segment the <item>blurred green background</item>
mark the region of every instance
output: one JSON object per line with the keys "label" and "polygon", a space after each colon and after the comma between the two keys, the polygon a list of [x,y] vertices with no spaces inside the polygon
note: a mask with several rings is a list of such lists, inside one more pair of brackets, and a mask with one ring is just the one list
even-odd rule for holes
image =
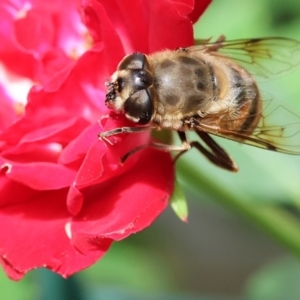
{"label": "blurred green background", "polygon": [[[54,299],[58,300],[103,299],[156,299],[245,300],[300,300],[300,157],[274,153],[224,140],[218,139],[219,143],[229,152],[241,169],[237,174],[231,174],[212,165],[194,150],[184,155],[178,163],[177,174],[187,198],[189,209],[188,224],[181,222],[170,208],[148,229],[121,242],[115,243],[105,257],[91,268],[65,280],[47,270],[37,270],[30,273],[20,282],[11,282],[1,270],[0,274],[0,299],[41,300]],[[217,37],[223,34],[229,39],[270,36],[281,36],[300,39],[300,1],[292,0],[254,0],[250,1],[232,0],[215,0],[210,6],[195,26],[195,34],[197,38]],[[300,115],[300,67],[299,70],[282,78],[262,84],[262,88],[270,93],[287,108]]]}

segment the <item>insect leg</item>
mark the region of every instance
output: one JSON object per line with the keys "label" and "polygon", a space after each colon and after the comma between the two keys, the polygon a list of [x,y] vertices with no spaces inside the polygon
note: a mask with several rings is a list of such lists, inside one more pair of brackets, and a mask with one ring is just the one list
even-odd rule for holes
{"label": "insect leg", "polygon": [[[188,144],[192,147],[194,147],[206,157],[209,161],[218,166],[227,170],[234,172],[238,171],[238,167],[236,165],[225,151],[205,132],[197,131],[196,132],[200,138],[204,141],[211,151],[208,150],[197,141],[195,141],[188,143],[185,132],[178,131],[178,134],[183,145]],[[175,157],[175,161],[184,153],[190,148],[187,148],[182,151]]]}
{"label": "insect leg", "polygon": [[99,133],[98,136],[99,140],[104,140],[110,144],[112,143],[107,139],[107,137],[116,135],[124,133],[135,133],[144,131],[148,131],[152,129],[152,127],[119,127],[121,128],[116,128],[111,130]]}
{"label": "insect leg", "polygon": [[[137,147],[131,150],[122,157],[121,160],[122,164],[124,162],[133,154],[148,147],[150,147],[164,151],[168,152],[175,151],[185,151],[189,149],[190,149],[190,145],[187,143],[180,145],[182,146],[168,145],[164,144],[155,142],[151,142],[144,144]],[[154,127],[149,126],[147,127],[122,127],[103,132],[98,134],[98,138],[101,140],[105,140],[107,143],[112,144],[107,137],[124,133],[136,133],[153,129]]]}
{"label": "insect leg", "polygon": [[175,163],[179,158],[180,156],[189,150],[192,146],[187,140],[186,133],[183,131],[177,131],[177,132],[182,143],[182,147],[183,146],[180,153],[179,153],[175,156],[174,161]]}
{"label": "insect leg", "polygon": [[121,162],[124,163],[129,157],[135,153],[148,147],[149,147],[149,144],[145,144],[140,146],[139,146],[133,149],[128,152],[123,156],[121,158]]}
{"label": "insect leg", "polygon": [[189,143],[180,145],[182,146],[170,145],[161,143],[153,142],[149,142],[149,143],[139,146],[126,153],[121,159],[122,164],[126,160],[133,154],[139,151],[148,147],[154,148],[159,150],[162,151],[168,152],[175,151],[180,151],[180,153],[184,152],[190,149],[191,147]]}
{"label": "insect leg", "polygon": [[152,127],[119,127],[121,128],[116,128],[108,131],[102,132],[98,134],[99,139],[100,139],[111,136],[123,133],[131,133],[135,132],[148,131],[152,129]]}
{"label": "insect leg", "polygon": [[220,167],[233,172],[237,172],[238,171],[238,167],[237,166],[231,158],[225,151],[225,150],[218,145],[207,133],[200,131],[195,130],[197,131],[195,131],[198,135],[204,142],[209,148],[212,152],[210,152],[206,149],[198,142],[196,141],[191,143],[191,147],[195,147],[196,148],[203,154],[213,163]]}

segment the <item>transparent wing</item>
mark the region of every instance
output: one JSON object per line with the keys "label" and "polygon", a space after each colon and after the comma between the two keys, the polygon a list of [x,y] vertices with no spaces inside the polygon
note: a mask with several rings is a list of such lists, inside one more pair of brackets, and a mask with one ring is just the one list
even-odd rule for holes
{"label": "transparent wing", "polygon": [[[225,56],[235,61],[246,69],[252,74],[260,78],[275,78],[293,70],[295,68],[300,65],[300,42],[292,39],[273,37],[265,38],[245,39],[226,41],[224,37],[220,37],[216,42],[208,42],[204,40],[196,40],[194,46],[188,48],[189,52],[198,51],[205,52],[217,56]],[[248,128],[244,131],[227,128],[235,128],[235,126],[230,126],[230,122],[236,122],[236,119],[224,121],[225,115],[219,115],[217,119],[215,117],[203,118],[199,126],[199,130],[242,143],[274,151],[296,155],[300,155],[300,117],[282,106],[278,106],[272,101],[263,101],[263,107],[260,113],[260,120],[257,126],[253,128]]]}
{"label": "transparent wing", "polygon": [[274,78],[292,70],[294,68],[300,65],[300,42],[296,40],[292,39],[276,37],[245,39],[226,41],[224,37],[220,37],[216,42],[205,42],[205,40],[195,40],[195,46],[189,47],[188,51],[194,51],[209,52],[213,55],[222,55],[230,58],[234,60],[254,75],[263,78]]}
{"label": "transparent wing", "polygon": [[[295,155],[300,155],[300,118],[296,115],[282,106],[279,106],[272,111],[268,112],[264,109],[258,125],[254,128],[249,128],[245,131],[237,131],[228,129],[224,129],[225,127],[230,128],[230,126],[217,126],[218,122],[211,123],[204,118],[201,122],[199,129],[211,134],[242,143],[273,151]],[[226,122],[235,122],[229,120]]]}

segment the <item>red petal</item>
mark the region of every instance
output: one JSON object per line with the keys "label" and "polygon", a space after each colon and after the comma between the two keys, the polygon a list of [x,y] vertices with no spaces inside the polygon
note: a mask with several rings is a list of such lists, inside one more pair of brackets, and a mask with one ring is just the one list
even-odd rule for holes
{"label": "red petal", "polygon": [[0,211],[1,226],[0,237],[0,262],[4,267],[9,276],[13,279],[20,279],[27,272],[38,267],[46,267],[66,277],[78,271],[91,265],[102,256],[108,249],[112,241],[109,239],[103,239],[93,246],[93,251],[83,253],[75,248],[71,243],[71,239],[69,227],[70,217],[65,205],[66,190],[59,190],[61,191],[40,193],[29,202],[22,204],[4,207]]}
{"label": "red petal", "polygon": [[96,63],[92,66],[102,68],[104,76],[108,77],[111,75],[112,70],[114,70],[119,62],[125,54],[122,44],[118,35],[116,31],[116,23],[115,25],[112,18],[113,12],[117,9],[114,6],[112,11],[106,10],[104,9],[103,4],[104,1],[86,0],[84,7],[84,19],[86,26],[90,29],[90,33],[94,40],[96,46],[92,49],[101,52],[101,57],[98,61],[106,62],[103,64],[98,64]]}
{"label": "red petal", "polygon": [[42,112],[36,113],[36,118],[32,118],[27,115],[7,129],[1,136],[2,143],[2,154],[5,158],[19,162],[27,162],[40,161],[57,162],[57,159],[62,149],[69,141],[73,139],[87,126],[88,122],[81,118],[67,118],[70,116],[51,116],[49,111],[49,116],[42,116]]}
{"label": "red petal", "polygon": [[[20,47],[24,47],[25,51],[34,50],[38,52],[42,50],[47,44],[48,48],[50,46],[54,38],[54,30],[51,15],[41,15],[41,13],[33,10],[29,10],[26,14],[24,12],[24,17],[16,19],[14,23],[14,31],[16,40]],[[27,38],[30,36],[32,38]],[[43,48],[43,44],[45,45]]]}
{"label": "red petal", "polygon": [[108,111],[104,104],[104,87],[105,77],[109,74],[104,70],[107,68],[98,62],[104,61],[103,54],[93,50],[85,53],[72,68],[70,65],[56,76],[51,82],[42,89],[32,89],[29,95],[28,102],[26,109],[26,115],[32,118],[36,119],[37,117],[59,115],[74,116],[81,117],[87,120],[91,123],[96,121],[101,113]]}
{"label": "red petal", "polygon": [[[87,127],[75,138],[65,147],[61,154],[60,158],[60,162],[64,164],[68,164],[78,160],[79,159],[83,160],[90,147],[97,141],[98,141],[98,133],[102,131],[103,130],[101,126],[97,123],[95,123]],[[104,152],[104,147],[103,150],[98,152],[98,155],[102,155],[101,154],[101,152]],[[96,159],[100,161],[100,156]]]}
{"label": "red petal", "polygon": [[[0,41],[1,39],[0,52],[1,60],[9,69],[18,74],[30,78],[39,82],[46,82],[69,61],[71,60],[70,56],[76,54],[81,54],[83,49],[85,27],[81,24],[79,15],[77,11],[77,1],[71,0],[66,0],[63,2],[56,0],[46,2],[40,1],[11,1],[3,0],[1,4],[0,17]],[[51,62],[47,57],[52,57]]]}
{"label": "red petal", "polygon": [[[66,148],[62,156],[63,162],[69,162],[76,158],[86,155],[78,171],[74,182],[69,191],[67,202],[69,210],[74,216],[80,211],[83,201],[83,197],[81,194],[80,190],[91,185],[98,184],[127,171],[131,168],[133,164],[138,162],[141,153],[137,153],[123,165],[121,162],[121,158],[131,150],[141,145],[148,144],[150,137],[150,133],[148,132],[129,134],[123,134],[118,137],[118,142],[113,145],[109,145],[105,142],[99,141],[97,136],[99,132],[103,131],[99,125],[96,124],[86,129],[83,133]],[[107,119],[104,129],[112,128],[116,128],[118,123],[117,120]]]}
{"label": "red petal", "polygon": [[195,1],[195,5],[194,9],[189,15],[189,17],[193,23],[196,23],[199,18],[200,17],[211,2],[211,0],[193,0]]}
{"label": "red petal", "polygon": [[7,128],[10,125],[18,118],[17,112],[14,106],[14,100],[9,97],[6,92],[4,86],[0,85],[0,107],[1,105],[0,114],[0,132]]}
{"label": "red petal", "polygon": [[0,171],[0,191],[1,189],[0,205],[1,207],[12,206],[16,204],[16,203],[20,203],[28,201],[36,192],[28,187],[21,184],[15,182],[9,179],[4,175]]}
{"label": "red petal", "polygon": [[67,204],[68,210],[73,216],[77,215],[80,211],[82,207],[84,200],[84,196],[80,190],[76,188],[76,182],[74,182],[72,186],[70,186],[67,197]]}
{"label": "red petal", "polygon": [[133,233],[137,232],[150,225],[154,220],[167,206],[170,194],[172,193],[174,177],[173,163],[169,154],[153,150],[147,150],[142,153],[138,163],[127,172],[119,176],[115,177],[113,181],[108,181],[93,187],[85,191],[89,200],[85,202],[81,212],[74,220],[71,228],[76,241],[82,237],[92,239],[111,238],[115,240],[120,240]]}
{"label": "red petal", "polygon": [[8,162],[4,159],[0,159],[0,168],[1,172],[5,173],[8,178],[36,190],[45,190],[58,189],[69,186],[73,181],[75,177],[75,171],[70,169],[62,165],[51,163],[42,162],[28,163],[24,164]]}

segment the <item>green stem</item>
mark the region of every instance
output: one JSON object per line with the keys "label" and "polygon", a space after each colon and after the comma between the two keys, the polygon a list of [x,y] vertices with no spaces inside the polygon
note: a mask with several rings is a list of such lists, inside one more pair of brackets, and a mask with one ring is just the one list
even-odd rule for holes
{"label": "green stem", "polygon": [[220,203],[241,214],[253,222],[276,240],[289,249],[296,255],[300,257],[300,222],[287,212],[275,204],[262,204],[252,200],[246,195],[241,193],[239,190],[230,190],[223,188],[225,187],[212,180],[212,178],[201,174],[199,170],[195,170],[191,164],[186,161],[178,162],[178,168],[180,179],[188,186],[197,191],[206,192],[213,196]]}

